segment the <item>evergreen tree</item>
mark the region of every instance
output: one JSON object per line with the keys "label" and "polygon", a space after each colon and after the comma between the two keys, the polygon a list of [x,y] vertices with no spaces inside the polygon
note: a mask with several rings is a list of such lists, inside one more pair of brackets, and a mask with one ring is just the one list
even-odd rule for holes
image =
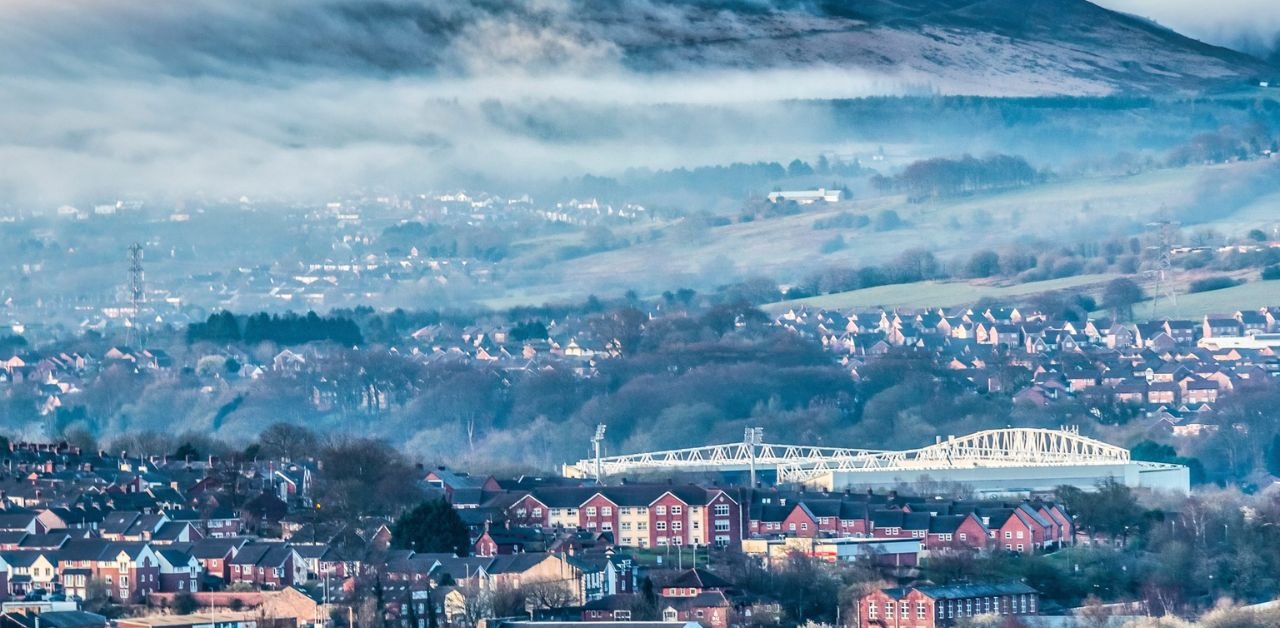
{"label": "evergreen tree", "polygon": [[1269,445],[1266,450],[1265,463],[1267,471],[1275,476],[1280,476],[1280,433],[1276,433],[1272,438]]}
{"label": "evergreen tree", "polygon": [[470,539],[468,528],[450,504],[443,499],[426,501],[400,517],[395,523],[392,529],[392,546],[401,549],[410,549],[416,552],[425,553],[451,552],[459,556],[469,555]]}

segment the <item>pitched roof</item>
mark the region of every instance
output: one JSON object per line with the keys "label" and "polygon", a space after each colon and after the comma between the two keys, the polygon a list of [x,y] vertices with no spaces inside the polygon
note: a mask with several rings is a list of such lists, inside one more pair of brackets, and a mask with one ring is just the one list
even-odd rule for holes
{"label": "pitched roof", "polygon": [[901,587],[882,589],[883,593],[895,599],[900,599],[914,589],[934,599],[961,599],[1005,595],[1028,594],[1038,594],[1037,590],[1023,583],[991,584],[980,584],[937,586]]}
{"label": "pitched roof", "polygon": [[664,588],[681,588],[714,589],[728,589],[732,586],[729,582],[701,568],[694,568],[686,570],[664,585]]}

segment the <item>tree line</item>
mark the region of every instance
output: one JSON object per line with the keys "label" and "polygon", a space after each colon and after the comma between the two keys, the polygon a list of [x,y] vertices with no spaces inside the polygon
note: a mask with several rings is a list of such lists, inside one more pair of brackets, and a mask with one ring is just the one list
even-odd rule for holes
{"label": "tree line", "polygon": [[264,342],[270,342],[280,345],[297,345],[312,342],[329,341],[345,346],[357,346],[365,341],[359,327],[352,319],[340,316],[319,316],[313,310],[302,316],[292,312],[281,315],[262,312],[246,316],[238,316],[225,310],[211,314],[204,323],[192,323],[186,327],[185,337],[187,343],[206,342],[229,344],[241,342],[252,345]]}
{"label": "tree line", "polygon": [[1030,185],[1044,178],[1023,157],[1008,155],[993,155],[981,158],[965,155],[957,159],[935,158],[913,162],[897,174],[889,177],[878,175],[872,178],[872,184],[881,191],[901,191],[916,199],[966,194],[982,191]]}

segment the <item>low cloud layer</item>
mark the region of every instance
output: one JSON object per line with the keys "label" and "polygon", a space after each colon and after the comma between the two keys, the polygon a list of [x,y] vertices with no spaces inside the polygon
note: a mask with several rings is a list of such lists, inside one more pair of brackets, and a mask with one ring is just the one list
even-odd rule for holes
{"label": "low cloud layer", "polygon": [[[668,167],[813,155],[832,144],[830,112],[802,101],[936,90],[966,93],[1032,94],[1047,90],[1105,94],[1107,87],[1076,77],[988,68],[988,60],[954,57],[980,80],[939,76],[962,43],[921,52],[924,35],[891,32],[882,39],[850,39],[853,18],[797,11],[782,15],[763,10],[774,5],[806,6],[806,0],[363,0],[112,0],[5,0],[0,9],[0,201],[49,204],[141,195],[286,196],[320,197],[361,187],[384,186],[404,191],[457,186],[482,178],[516,184],[590,172],[607,174],[631,167]],[[830,36],[800,54],[788,33]],[[923,73],[889,61],[888,54],[916,54]]]}
{"label": "low cloud layer", "polygon": [[1212,44],[1231,47],[1262,57],[1274,55],[1280,50],[1280,6],[1273,0],[1227,0],[1210,4],[1201,0],[1094,0],[1101,6],[1151,19],[1179,32]]}
{"label": "low cloud layer", "polygon": [[759,98],[747,85],[786,85],[790,94],[857,96],[887,91],[892,84],[847,73],[818,71],[654,77],[615,75],[597,81],[574,76],[433,79],[417,77],[386,79],[348,77],[311,80],[276,86],[213,78],[168,78],[139,81],[8,78],[0,96],[0,162],[0,189],[22,200],[61,203],[96,195],[180,194],[321,196],[370,185],[406,190],[456,186],[482,175],[503,177],[509,184],[589,172],[609,173],[630,167],[661,167],[814,154],[831,129],[825,109]]}
{"label": "low cloud layer", "polygon": [[[24,202],[61,203],[97,196],[183,194],[317,196],[378,185],[410,190],[457,185],[475,175],[498,176],[514,182],[639,166],[659,167],[736,159],[769,158],[793,149],[808,151],[826,129],[824,116],[777,99],[848,97],[899,91],[900,77],[828,69],[642,74],[624,66],[618,45],[581,31],[568,0],[274,0],[198,0],[162,4],[147,0],[11,0],[0,7],[0,131],[0,194]],[[654,20],[677,19],[655,5],[631,2]]]}

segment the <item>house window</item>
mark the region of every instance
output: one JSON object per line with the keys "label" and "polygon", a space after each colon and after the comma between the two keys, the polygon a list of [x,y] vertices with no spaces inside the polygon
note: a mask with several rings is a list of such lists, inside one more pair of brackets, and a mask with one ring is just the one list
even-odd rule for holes
{"label": "house window", "polygon": [[962,541],[967,541],[967,533],[959,533],[959,540]]}
{"label": "house window", "polygon": [[714,522],[715,532],[730,532],[730,522],[727,520],[718,520]]}
{"label": "house window", "polygon": [[542,516],[542,508],[534,508],[532,511],[532,516],[535,518],[541,518]]}
{"label": "house window", "polygon": [[876,621],[878,617],[877,608],[878,610],[878,604],[874,602],[869,602],[867,606],[868,612],[868,619],[871,621]]}
{"label": "house window", "polygon": [[667,527],[667,523],[664,521],[655,522],[655,529],[658,531],[666,531]]}
{"label": "house window", "polygon": [[667,537],[663,536],[657,536],[656,539],[656,546],[667,546]]}
{"label": "house window", "polygon": [[798,526],[794,523],[790,523],[789,526],[789,530],[792,531],[796,531],[797,527]]}
{"label": "house window", "polygon": [[917,611],[917,619],[925,619],[927,610],[925,601],[918,601],[916,609]]}
{"label": "house window", "polygon": [[621,530],[626,531],[628,531],[632,529],[631,524],[632,523],[628,521],[624,521],[620,523]]}
{"label": "house window", "polygon": [[664,516],[666,513],[666,507],[661,505],[654,507],[654,515]]}
{"label": "house window", "polygon": [[1004,538],[1007,539],[1012,539],[1012,531],[1006,531],[1008,530],[1004,531]]}
{"label": "house window", "polygon": [[677,520],[671,523],[671,529],[674,531],[678,531],[682,530],[682,522]]}
{"label": "house window", "polygon": [[910,612],[910,604],[906,601],[902,601],[900,604],[900,617],[906,619],[904,618],[909,618]]}
{"label": "house window", "polygon": [[885,602],[884,605],[885,616],[887,619],[893,617],[894,611],[894,602]]}
{"label": "house window", "polygon": [[1025,549],[1024,544],[1017,544],[1016,549],[1019,552],[1023,552]]}
{"label": "house window", "polygon": [[1018,530],[1016,534],[1016,538],[1019,539],[1023,539],[1024,537],[1024,531],[1020,530]]}
{"label": "house window", "polygon": [[800,524],[801,530],[806,530],[808,529],[808,525],[807,522],[803,522]]}
{"label": "house window", "polygon": [[677,505],[673,505],[670,510],[672,515],[682,515],[682,507]]}
{"label": "house window", "polygon": [[729,516],[730,512],[730,507],[726,504],[717,504],[714,508],[714,515],[718,517],[724,517]]}
{"label": "house window", "polygon": [[589,517],[595,517],[596,515],[596,508],[594,507],[587,507],[586,510],[586,516]]}
{"label": "house window", "polygon": [[612,517],[612,508],[607,506],[601,508],[601,515],[604,517]]}

